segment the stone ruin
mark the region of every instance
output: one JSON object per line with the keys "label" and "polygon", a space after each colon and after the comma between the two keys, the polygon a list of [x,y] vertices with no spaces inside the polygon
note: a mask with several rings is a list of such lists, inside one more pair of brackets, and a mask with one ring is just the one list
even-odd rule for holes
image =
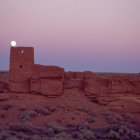
{"label": "stone ruin", "polygon": [[32,92],[33,93],[40,93],[44,95],[53,96],[61,95],[63,94],[64,78],[64,69],[60,67],[56,66],[46,66],[35,64],[34,63],[34,48],[30,47],[11,47],[10,58],[10,62],[9,81],[9,88],[11,92],[24,93],[28,93]]}
{"label": "stone ruin", "polygon": [[63,68],[56,66],[47,66],[36,64],[34,62],[34,48],[32,47],[11,47],[10,56],[10,62],[9,77],[8,75],[9,82],[4,84],[1,80],[1,73],[0,76],[0,92],[4,92],[25,93],[33,93],[40,94],[48,96],[59,96],[63,94],[64,94],[66,89],[77,89],[82,91],[85,95],[89,97],[96,96],[101,96],[105,94],[114,94],[129,93],[140,94],[140,75],[138,74],[134,75],[124,74],[108,74],[94,73],[89,71],[83,72],[65,72]]}

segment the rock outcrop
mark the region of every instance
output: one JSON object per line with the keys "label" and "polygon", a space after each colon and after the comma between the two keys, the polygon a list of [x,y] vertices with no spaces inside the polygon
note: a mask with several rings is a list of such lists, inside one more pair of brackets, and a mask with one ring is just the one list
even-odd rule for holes
{"label": "rock outcrop", "polygon": [[118,100],[118,101],[120,100],[119,97],[125,95],[125,96],[128,94],[140,94],[140,76],[137,74],[113,74],[107,75],[97,74],[86,72],[84,74],[84,87],[85,95],[92,101],[102,105],[106,105],[110,103]]}

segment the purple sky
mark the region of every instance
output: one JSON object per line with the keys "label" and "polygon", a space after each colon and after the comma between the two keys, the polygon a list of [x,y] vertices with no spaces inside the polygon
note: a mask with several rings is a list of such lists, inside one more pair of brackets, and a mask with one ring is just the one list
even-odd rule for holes
{"label": "purple sky", "polygon": [[35,49],[35,62],[40,64],[51,65],[56,65],[64,67],[67,70],[71,70],[82,71],[86,70],[108,72],[140,72],[140,0],[0,0],[0,69],[9,69],[9,57],[10,43],[13,39],[17,42],[17,46],[33,46]]}

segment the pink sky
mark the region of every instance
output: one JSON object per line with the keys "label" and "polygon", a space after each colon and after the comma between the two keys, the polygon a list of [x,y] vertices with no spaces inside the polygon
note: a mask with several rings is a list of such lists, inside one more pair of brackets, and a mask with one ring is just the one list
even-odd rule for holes
{"label": "pink sky", "polygon": [[10,43],[12,40],[16,40],[18,46],[33,46],[35,49],[35,59],[36,63],[48,65],[58,65],[63,67],[67,70],[77,70],[84,71],[84,70],[112,72],[140,72],[140,0],[21,0],[23,1],[15,0],[0,0],[0,69],[8,69],[9,65],[9,57]]}

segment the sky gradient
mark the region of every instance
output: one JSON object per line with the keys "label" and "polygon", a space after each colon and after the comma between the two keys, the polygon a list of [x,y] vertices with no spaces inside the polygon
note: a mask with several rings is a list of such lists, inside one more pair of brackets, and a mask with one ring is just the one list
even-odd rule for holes
{"label": "sky gradient", "polygon": [[65,70],[83,71],[87,70],[103,72],[140,72],[140,0],[0,0],[0,70],[8,70],[9,66],[9,59],[10,43],[13,39],[17,42],[17,46],[33,46],[35,49],[35,63],[50,65],[57,65],[65,68]]}

